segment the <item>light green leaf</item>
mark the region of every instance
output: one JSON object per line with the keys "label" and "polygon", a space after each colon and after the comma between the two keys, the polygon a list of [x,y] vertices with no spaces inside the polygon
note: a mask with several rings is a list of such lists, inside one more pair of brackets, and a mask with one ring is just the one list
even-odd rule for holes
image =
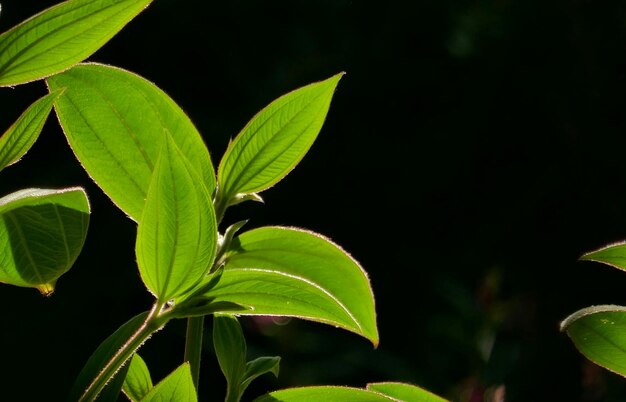
{"label": "light green leaf", "polygon": [[81,251],[87,232],[90,210],[86,194],[82,188],[69,188],[60,190],[38,189],[25,189],[0,198],[0,282],[12,285],[37,288],[45,295],[52,293],[57,279],[70,269]]}
{"label": "light green leaf", "polygon": [[276,391],[260,397],[254,400],[254,402],[318,402],[322,401],[331,402],[384,402],[397,401],[399,400],[374,392],[356,388],[333,386],[313,386],[309,387],[294,388]]}
{"label": "light green leaf", "polygon": [[371,383],[367,385],[367,390],[380,393],[399,400],[407,402],[447,402],[446,400],[421,388],[410,384],[397,382],[382,382],[378,383]]}
{"label": "light green leaf", "polygon": [[0,138],[0,170],[15,163],[26,154],[38,137],[51,110],[55,100],[59,95],[61,91],[56,91],[41,98],[31,105],[5,133]]}
{"label": "light green leaf", "polygon": [[246,345],[240,325],[238,321],[234,316],[221,314],[215,314],[213,321],[213,341],[216,354],[220,368],[224,375],[227,381],[227,401],[236,400],[238,401],[241,395],[240,385],[246,369]]}
{"label": "light green leaf", "polygon": [[246,363],[246,370],[244,374],[242,383],[241,387],[244,391],[252,381],[262,375],[268,373],[272,373],[277,378],[279,374],[279,367],[281,358],[277,356],[272,357],[260,357]]}
{"label": "light green leaf", "polygon": [[189,363],[184,363],[173,372],[155,386],[141,401],[144,402],[197,402],[197,397],[191,374]]}
{"label": "light green leaf", "polygon": [[343,73],[340,73],[326,80],[308,85],[285,95],[276,100],[257,114],[230,144],[220,163],[218,171],[219,193],[220,202],[229,205],[237,203],[239,198],[262,191],[274,185],[290,172],[301,160],[314,142],[325,120],[334,91]]}
{"label": "light green leaf", "polygon": [[70,0],[52,7],[34,16],[0,35],[0,86],[12,86],[44,78],[67,69],[93,54],[117,33],[142,10],[150,4],[152,0]]}
{"label": "light green leaf", "polygon": [[583,260],[599,262],[622,270],[626,270],[626,243],[620,243],[612,244],[597,250],[585,254],[579,259]]}
{"label": "light green leaf", "polygon": [[169,135],[165,139],[159,158],[156,163],[145,206],[138,228],[136,247],[137,260],[141,277],[144,283],[160,302],[166,302],[183,294],[202,279],[207,273],[215,256],[217,244],[217,229],[215,217],[211,202],[205,186],[198,185],[198,176]]}
{"label": "light green leaf", "polygon": [[136,221],[140,219],[152,174],[166,132],[170,134],[176,144],[195,169],[199,177],[198,183],[205,183],[210,196],[215,190],[215,175],[208,151],[199,133],[186,115],[165,93],[150,82],[132,73],[113,67],[95,64],[83,64],[47,79],[50,90],[66,89],[55,103],[55,109],[70,146],[87,172],[120,209]]}
{"label": "light green leaf", "polygon": [[[70,392],[67,402],[74,402],[78,400],[92,380],[98,375],[105,365],[131,336],[139,329],[149,313],[145,312],[134,317],[121,326],[119,329],[103,341],[90,357],[81,371],[74,384]],[[116,379],[115,386],[119,385],[118,394],[123,384],[124,376],[120,375],[115,377]]]}
{"label": "light green leaf", "polygon": [[127,364],[128,370],[124,380],[123,387],[122,389],[125,395],[133,402],[139,402],[150,390],[153,386],[149,370],[145,362],[138,354],[134,354],[129,364]]}
{"label": "light green leaf", "polygon": [[243,305],[252,308],[237,314],[248,315],[273,315],[297,317],[330,324],[362,335],[377,345],[378,336],[373,295],[367,275],[356,261],[337,245],[321,235],[300,229],[279,227],[264,227],[243,233],[232,241],[231,250],[227,252],[225,269],[219,282],[204,295],[216,302],[226,301]]}
{"label": "light green leaf", "polygon": [[626,306],[602,305],[582,309],[572,314],[561,323],[561,331],[565,331],[572,340],[579,351],[591,361],[609,370],[626,377]]}

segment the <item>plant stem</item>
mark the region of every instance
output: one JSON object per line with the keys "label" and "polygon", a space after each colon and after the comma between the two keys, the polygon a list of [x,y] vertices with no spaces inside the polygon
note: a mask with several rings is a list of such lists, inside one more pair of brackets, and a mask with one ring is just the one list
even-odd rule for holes
{"label": "plant stem", "polygon": [[108,382],[123,365],[144,342],[155,332],[162,328],[170,319],[159,315],[165,304],[155,303],[152,309],[140,327],[126,342],[107,363],[98,375],[85,390],[78,402],[93,402]]}
{"label": "plant stem", "polygon": [[184,360],[189,362],[193,381],[193,382],[197,392],[198,390],[202,346],[203,340],[204,316],[192,317],[188,318],[187,323],[186,338],[185,345]]}

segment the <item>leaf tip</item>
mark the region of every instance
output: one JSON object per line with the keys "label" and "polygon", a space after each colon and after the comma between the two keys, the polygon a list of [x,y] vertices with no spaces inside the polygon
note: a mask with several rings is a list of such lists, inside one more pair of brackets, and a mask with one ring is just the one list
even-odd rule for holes
{"label": "leaf tip", "polygon": [[53,293],[55,289],[55,282],[50,282],[45,284],[37,285],[36,287],[42,295],[43,296],[49,298]]}

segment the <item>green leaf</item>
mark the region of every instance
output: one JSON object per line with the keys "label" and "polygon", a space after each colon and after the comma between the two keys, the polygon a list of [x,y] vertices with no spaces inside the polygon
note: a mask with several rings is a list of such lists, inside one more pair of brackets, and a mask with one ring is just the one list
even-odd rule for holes
{"label": "green leaf", "polygon": [[561,331],[565,331],[580,352],[591,361],[609,370],[626,377],[626,306],[602,305],[582,309],[572,314],[561,323]]}
{"label": "green leaf", "polygon": [[138,354],[134,354],[129,364],[127,364],[128,370],[124,379],[123,388],[122,388],[125,395],[133,402],[138,402],[149,392],[153,385],[149,370],[145,362]]}
{"label": "green leaf", "polygon": [[9,86],[21,84],[40,79],[65,70],[93,54],[118,32],[141,11],[150,4],[152,0],[70,0],[52,7],[19,24],[0,36],[0,86]]}
{"label": "green leaf", "polygon": [[623,242],[610,245],[594,251],[585,254],[579,259],[583,260],[599,262],[622,270],[626,270],[626,243]]}
{"label": "green leaf", "polygon": [[279,374],[279,367],[281,358],[277,356],[273,357],[260,357],[246,363],[246,369],[241,386],[242,392],[246,389],[251,382],[258,377],[267,373],[272,373],[277,378]]}
{"label": "green leaf", "polygon": [[106,386],[98,396],[96,399],[97,402],[117,402],[119,398],[123,385],[125,378],[129,369],[128,365],[124,365],[106,385]]}
{"label": "green leaf", "polygon": [[382,382],[378,383],[371,383],[367,385],[367,390],[380,393],[399,400],[409,402],[447,402],[446,400],[421,388],[410,384],[397,382]]}
{"label": "green leaf", "polygon": [[0,198],[0,254],[3,258],[0,262],[0,282],[25,287],[35,287],[46,295],[51,294],[58,278],[70,269],[81,251],[86,237],[89,220],[90,209],[86,194],[82,188],[69,188],[60,190],[38,189],[25,189]]}
{"label": "green leaf", "polygon": [[187,160],[168,134],[154,170],[154,174],[148,191],[146,203],[138,229],[136,248],[137,260],[141,277],[144,283],[160,302],[167,302],[183,294],[201,280],[207,273],[215,256],[217,244],[217,229],[215,217],[211,202],[205,186],[199,185],[197,175]]}
{"label": "green leaf", "polygon": [[191,374],[189,363],[184,363],[173,372],[155,386],[141,401],[144,402],[197,402],[197,397]]}
{"label": "green leaf", "polygon": [[234,400],[238,401],[241,395],[240,385],[246,369],[246,345],[240,325],[238,321],[234,316],[221,314],[215,314],[213,321],[213,338],[214,346],[219,365],[227,381],[227,392],[226,401]]}
{"label": "green leaf", "polygon": [[218,176],[220,199],[227,205],[232,205],[245,195],[260,192],[274,185],[290,172],[301,160],[314,142],[325,120],[334,91],[343,73],[340,73],[326,80],[308,85],[285,95],[274,101],[256,115],[230,144],[219,165]]}
{"label": "green leaf", "polygon": [[[149,313],[145,312],[132,318],[124,324],[116,331],[102,342],[90,357],[81,371],[74,384],[67,400],[69,402],[74,402],[79,399],[85,389],[90,383],[104,367],[105,365],[131,336],[139,329]],[[124,376],[119,375],[113,378],[122,378],[117,384],[121,388],[123,384]]]}
{"label": "green leaf", "polygon": [[87,172],[120,209],[136,221],[140,219],[154,167],[166,133],[170,134],[176,144],[198,173],[200,182],[205,184],[210,195],[215,191],[215,173],[206,147],[199,133],[184,112],[162,91],[150,82],[132,73],[113,67],[95,64],[83,64],[47,79],[50,90],[66,89],[55,103],[55,109],[71,148]]}
{"label": "green leaf", "polygon": [[0,138],[0,170],[7,166],[14,164],[25,155],[35,142],[38,137],[51,110],[54,102],[62,91],[56,91],[41,98],[31,105],[5,133]]}
{"label": "green leaf", "polygon": [[364,336],[377,346],[378,336],[373,295],[367,275],[356,261],[337,245],[321,235],[300,229],[279,227],[264,227],[243,233],[233,240],[232,249],[228,252],[224,272],[220,280],[205,296],[214,298],[213,302],[228,301],[252,308],[237,314],[248,315],[273,315],[297,317],[334,325]]}
{"label": "green leaf", "polygon": [[356,388],[333,386],[314,386],[308,387],[294,388],[276,391],[260,397],[254,400],[254,402],[318,402],[322,401],[331,402],[381,402],[398,401],[397,399],[385,396],[379,393]]}

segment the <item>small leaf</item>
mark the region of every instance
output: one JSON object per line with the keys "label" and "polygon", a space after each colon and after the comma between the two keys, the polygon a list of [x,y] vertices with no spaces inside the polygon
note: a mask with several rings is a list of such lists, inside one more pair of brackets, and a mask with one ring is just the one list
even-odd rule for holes
{"label": "small leaf", "polygon": [[68,188],[59,190],[35,189],[28,189],[15,192],[0,199],[0,254],[2,258],[0,262],[0,282],[25,287],[36,287],[46,295],[51,293],[58,278],[70,269],[81,251],[86,237],[89,221],[90,207],[83,188]]}
{"label": "small leaf", "polygon": [[0,170],[15,163],[26,154],[35,142],[38,137],[51,110],[54,102],[62,91],[56,91],[45,96],[34,102],[0,138]]}
{"label": "small leaf", "polygon": [[620,243],[612,244],[595,251],[584,254],[580,259],[583,260],[599,262],[622,270],[626,270],[626,243]]}
{"label": "small leaf", "polygon": [[224,272],[220,280],[205,296],[214,298],[214,302],[227,301],[251,307],[240,315],[271,315],[292,316],[334,325],[362,335],[377,345],[378,339],[373,294],[366,274],[357,262],[337,245],[321,235],[299,229],[279,227],[265,227],[245,232],[234,239],[232,248],[227,254]]}
{"label": "small leaf", "polygon": [[602,305],[582,309],[567,317],[561,324],[561,330],[566,332],[580,352],[591,361],[609,370],[626,377],[626,306]]}
{"label": "small leaf", "polygon": [[219,365],[227,381],[227,401],[234,400],[239,400],[242,393],[240,389],[240,385],[246,369],[246,345],[240,325],[238,321],[234,316],[221,314],[215,314],[213,321],[213,341],[216,354]]}
{"label": "small leaf", "polygon": [[122,29],[125,25],[150,4],[152,0],[70,0],[47,9],[0,35],[0,86],[9,86],[21,84],[43,78],[67,69],[90,56]]}
{"label": "small leaf", "polygon": [[254,402],[318,402],[322,401],[333,402],[383,402],[398,401],[398,399],[388,397],[379,393],[362,389],[336,386],[313,386],[309,387],[294,388],[276,391],[260,397],[254,400]]}
{"label": "small leaf", "polygon": [[197,183],[204,183],[210,196],[215,190],[215,175],[208,151],[199,133],[180,107],[161,90],[152,83],[130,72],[114,67],[95,64],[81,64],[61,74],[48,78],[47,82],[51,91],[67,88],[55,103],[55,109],[70,146],[86,171],[119,208],[136,221],[140,219],[153,171],[166,133],[168,133],[199,175]]}
{"label": "small leaf", "polygon": [[[67,402],[74,402],[78,400],[85,389],[90,383],[104,367],[105,365],[131,336],[139,329],[149,313],[145,312],[134,317],[121,326],[121,327],[101,343],[88,360],[77,378],[70,392]],[[121,390],[124,376],[119,384]]]}
{"label": "small leaf", "polygon": [[283,96],[273,102],[257,114],[245,127],[229,146],[220,163],[218,171],[218,181],[220,185],[219,195],[226,205],[231,205],[241,201],[242,197],[262,191],[274,185],[290,172],[301,160],[314,142],[325,120],[334,91],[343,73],[340,73],[326,80],[308,85]]}
{"label": "small leaf", "polygon": [[189,363],[186,362],[160,382],[140,401],[145,402],[197,402],[197,396],[191,374]]}
{"label": "small leaf", "polygon": [[155,168],[142,217],[138,227],[136,247],[137,260],[142,281],[160,302],[167,302],[183,294],[203,278],[207,274],[216,252],[217,238],[217,230],[215,217],[211,202],[205,186],[199,185],[196,173],[168,134]]}
{"label": "small leaf", "polygon": [[273,357],[260,357],[251,361],[247,362],[245,371],[241,387],[242,391],[246,389],[251,382],[258,377],[267,373],[272,373],[277,378],[279,374],[279,367],[281,358],[277,356]]}
{"label": "small leaf", "polygon": [[138,402],[147,394],[153,386],[149,370],[145,362],[138,354],[134,354],[129,364],[127,364],[128,370],[123,383],[123,393],[133,402]]}
{"label": "small leaf", "polygon": [[371,383],[367,385],[367,390],[380,393],[399,400],[409,402],[447,402],[446,400],[421,388],[407,383],[391,382],[382,382],[378,383]]}

